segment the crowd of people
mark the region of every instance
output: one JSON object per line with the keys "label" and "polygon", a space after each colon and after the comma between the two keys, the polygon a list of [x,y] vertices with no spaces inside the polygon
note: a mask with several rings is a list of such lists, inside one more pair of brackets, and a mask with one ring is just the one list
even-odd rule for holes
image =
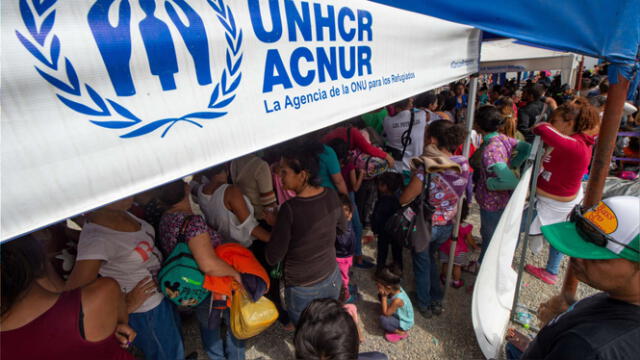
{"label": "crowd of people", "polygon": [[[470,109],[464,82],[412,97],[340,124],[243,157],[109,205],[2,245],[2,358],[45,358],[62,354],[67,358],[133,358],[126,349],[132,344],[146,359],[182,359],[194,356],[185,353],[181,329],[182,317],[196,315],[203,347],[210,359],[245,359],[245,343],[231,332],[228,297],[213,291],[195,306],[176,306],[158,282],[158,274],[179,243],[186,243],[200,272],[211,282],[234,281],[237,287],[248,287],[245,269],[221,255],[220,248],[230,244],[244,250],[270,277],[261,294],[270,299],[279,310],[281,326],[294,333],[295,354],[298,359],[387,359],[383,353],[358,353],[363,338],[357,314],[358,288],[351,279],[352,267],[371,270],[380,302],[379,324],[389,342],[396,343],[410,336],[415,311],[427,319],[444,313],[443,286],[462,288],[461,270],[475,272],[482,261],[536,136],[540,136],[546,149],[537,184],[536,216],[527,232],[550,242],[546,268],[526,265],[526,271],[548,284],[555,284],[563,254],[588,259],[615,259],[607,252],[593,258],[574,250],[546,226],[561,225],[568,218],[585,220],[581,213],[573,216],[583,197],[581,182],[588,173],[607,88],[606,79],[587,77],[589,88],[578,95],[545,73],[522,88],[514,81],[479,89],[477,109]],[[615,269],[597,269],[592,260],[584,260],[582,280],[610,294],[593,300],[614,308],[613,302],[624,302],[633,319],[625,323],[624,346],[632,346],[629,333],[640,334],[640,283],[638,221],[625,232],[624,249]],[[410,210],[424,215],[428,234],[407,244],[399,241],[387,225],[396,214]],[[555,350],[546,342],[559,331],[544,329],[528,351],[523,344],[524,358],[543,358],[549,354],[569,355],[569,349]],[[408,292],[401,286],[405,273],[403,253],[407,246],[411,255],[415,293]],[[471,236],[473,225],[464,221],[474,200],[480,209],[480,240]],[[362,249],[370,230],[376,236],[376,259],[364,257]],[[625,281],[636,282],[623,289],[606,284],[605,271],[611,271]],[[621,144],[626,158],[639,157],[637,136]],[[469,135],[465,123],[468,112],[475,112],[475,126]],[[453,282],[445,284],[445,268],[453,258]],[[603,236],[607,249],[614,251],[620,243]],[[637,163],[622,163],[620,169],[637,173]],[[574,338],[571,346],[580,347],[592,337]],[[632,129],[640,124],[629,116],[622,125]],[[470,139],[468,157],[462,150],[466,138]],[[603,344],[588,342],[595,353]],[[52,255],[68,255],[61,264]],[[621,356],[633,353],[605,351]]]}

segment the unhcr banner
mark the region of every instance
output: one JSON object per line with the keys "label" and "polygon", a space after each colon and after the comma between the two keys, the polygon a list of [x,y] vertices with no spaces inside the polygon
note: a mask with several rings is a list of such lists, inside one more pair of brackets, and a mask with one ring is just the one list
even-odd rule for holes
{"label": "unhcr banner", "polygon": [[236,157],[346,119],[478,71],[479,32],[471,28],[365,1],[165,0],[106,0],[74,1],[10,0],[2,2],[2,176],[2,240],[9,238]]}

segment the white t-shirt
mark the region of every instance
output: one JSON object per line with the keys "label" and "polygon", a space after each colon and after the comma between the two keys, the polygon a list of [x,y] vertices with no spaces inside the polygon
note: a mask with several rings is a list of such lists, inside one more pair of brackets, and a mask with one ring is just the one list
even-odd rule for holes
{"label": "white t-shirt", "polygon": [[208,224],[222,235],[224,243],[234,242],[246,247],[250,247],[255,239],[251,234],[254,228],[258,226],[258,222],[255,218],[254,213],[254,209],[248,197],[243,195],[244,201],[249,211],[249,215],[242,224],[234,213],[227,209],[224,204],[224,194],[229,185],[225,184],[216,189],[211,195],[204,194],[202,190],[204,186],[202,186],[198,189],[197,198],[198,203],[204,214]]}
{"label": "white t-shirt", "polygon": [[[99,271],[100,276],[114,278],[119,284],[124,293],[131,291],[139,281],[148,276],[156,278],[161,266],[162,256],[154,241],[155,233],[151,225],[129,213],[129,215],[141,224],[141,229],[136,232],[121,232],[93,223],[85,224],[80,235],[76,260],[105,260]],[[140,313],[148,311],[159,305],[164,298],[162,293],[157,291],[154,295],[147,299],[134,313]]]}
{"label": "white t-shirt", "polygon": [[[395,167],[397,171],[404,171],[410,169],[409,164],[411,158],[419,156],[423,153],[424,143],[424,136],[426,124],[426,114],[423,110],[414,109],[414,123],[411,132],[411,142],[407,147],[402,162],[396,161]],[[394,116],[386,116],[383,122],[384,135],[387,145],[400,151],[403,149],[401,138],[403,133],[408,130],[410,121],[411,114],[409,110],[405,110],[398,113]]]}

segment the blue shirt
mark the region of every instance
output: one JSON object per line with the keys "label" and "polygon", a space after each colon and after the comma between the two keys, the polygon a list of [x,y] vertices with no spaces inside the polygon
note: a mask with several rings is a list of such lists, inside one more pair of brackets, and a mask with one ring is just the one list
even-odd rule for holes
{"label": "blue shirt", "polygon": [[318,155],[319,167],[319,171],[318,175],[320,182],[320,186],[326,187],[335,190],[337,190],[331,178],[331,175],[336,174],[340,174],[341,170],[339,161],[335,152],[332,148],[326,145],[323,145],[324,151]]}
{"label": "blue shirt", "polygon": [[396,310],[394,316],[399,319],[400,327],[402,330],[407,331],[414,325],[414,314],[412,304],[409,298],[404,289],[400,288],[400,292],[389,299],[392,303],[397,297],[403,301],[404,305]]}

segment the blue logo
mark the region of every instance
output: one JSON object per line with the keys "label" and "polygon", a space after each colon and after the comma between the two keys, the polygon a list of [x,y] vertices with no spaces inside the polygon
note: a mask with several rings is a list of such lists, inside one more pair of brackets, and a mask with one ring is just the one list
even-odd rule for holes
{"label": "blue logo", "polygon": [[[188,123],[202,128],[204,121],[218,118],[227,115],[226,108],[234,101],[242,75],[240,68],[243,57],[242,50],[243,32],[236,24],[231,9],[221,0],[207,0],[208,5],[213,9],[224,32],[226,41],[225,66],[218,81],[214,83],[211,72],[212,64],[209,52],[205,23],[197,12],[184,0],[161,0],[170,20],[169,24],[156,17],[156,0],[120,0],[117,9],[118,20],[116,25],[110,24],[109,15],[115,0],[95,0],[87,15],[87,21],[115,93],[119,97],[133,97],[138,91],[133,80],[130,67],[132,48],[131,30],[137,28],[142,39],[148,60],[150,73],[156,78],[164,91],[176,90],[175,74],[179,72],[175,46],[170,31],[171,25],[177,30],[193,61],[198,85],[213,87],[209,101],[196,111],[177,117],[157,119],[142,119],[115,100],[101,95],[88,84],[81,81],[71,61],[62,55],[61,41],[54,32],[56,9],[51,10],[58,0],[19,0],[20,13],[27,32],[16,31],[17,38],[39,63],[35,68],[41,77],[56,89],[56,95],[63,104],[78,113],[88,116],[91,123],[107,129],[126,131],[120,138],[133,138],[161,130],[163,138],[176,123]],[[130,2],[137,1],[145,16],[137,23],[132,23]]]}

